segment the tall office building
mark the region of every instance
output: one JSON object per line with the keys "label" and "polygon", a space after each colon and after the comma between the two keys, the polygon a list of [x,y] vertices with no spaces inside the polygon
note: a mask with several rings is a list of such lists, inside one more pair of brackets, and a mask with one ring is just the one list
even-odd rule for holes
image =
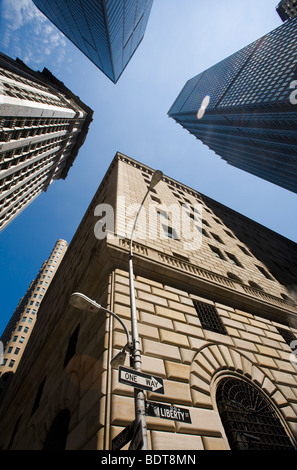
{"label": "tall office building", "polygon": [[296,48],[297,18],[283,24],[273,31],[188,81],[167,114],[231,165],[294,192],[297,192],[297,137],[295,132],[297,121],[297,52]]}
{"label": "tall office building", "polygon": [[47,190],[50,184],[56,179],[65,179],[86,137],[92,117],[93,111],[69,90],[45,68],[42,72],[35,72],[18,59],[14,60],[0,53],[0,208],[0,231],[4,229],[19,213],[43,191]]}
{"label": "tall office building", "polygon": [[[296,244],[174,179],[165,175],[146,199],[133,238],[134,285],[142,356],[142,373],[158,377],[164,388],[145,391],[148,446],[151,450],[294,449],[297,442],[297,370],[295,341],[297,337],[297,305],[293,295],[297,266]],[[126,345],[127,337],[121,323],[103,311],[80,310],[69,303],[72,293],[82,293],[117,315],[131,332],[131,326],[128,264],[132,222],[150,184],[153,169],[119,153],[114,158],[74,236],[39,311],[38,319],[20,365],[13,377],[0,409],[0,449],[26,449],[107,450],[117,447],[115,438],[134,421],[134,391],[132,386],[120,380],[119,371],[111,367],[111,361]],[[126,450],[130,445],[127,433],[122,444]],[[124,366],[130,368],[128,353]]]}
{"label": "tall office building", "polygon": [[95,0],[84,2],[77,0],[33,0],[34,4],[54,23],[67,38],[71,41],[110,79],[115,83],[117,82],[139,45],[143,39],[152,7],[153,0]]}
{"label": "tall office building", "polygon": [[281,0],[278,5],[276,9],[280,17],[283,21],[289,20],[294,18],[297,17],[297,1],[295,0]]}
{"label": "tall office building", "polygon": [[0,399],[2,390],[6,387],[8,381],[13,373],[15,373],[18,367],[24,351],[27,345],[38,316],[38,312],[41,304],[52,281],[63,258],[66,252],[68,245],[66,241],[59,239],[56,243],[48,259],[43,263],[41,268],[35,279],[31,283],[25,295],[20,301],[7,326],[2,334],[0,339],[4,346],[3,362],[0,366]]}

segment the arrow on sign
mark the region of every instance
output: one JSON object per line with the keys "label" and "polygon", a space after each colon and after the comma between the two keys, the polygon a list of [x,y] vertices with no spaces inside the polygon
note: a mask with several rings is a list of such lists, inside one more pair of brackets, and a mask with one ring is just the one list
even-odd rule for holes
{"label": "arrow on sign", "polygon": [[161,394],[164,394],[163,378],[157,377],[137,371],[133,369],[126,368],[119,366],[119,382],[133,387],[139,389],[141,389]]}

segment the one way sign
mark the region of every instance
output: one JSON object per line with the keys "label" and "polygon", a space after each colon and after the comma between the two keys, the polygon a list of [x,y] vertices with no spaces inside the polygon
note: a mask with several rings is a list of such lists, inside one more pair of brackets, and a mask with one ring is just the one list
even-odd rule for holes
{"label": "one way sign", "polygon": [[127,368],[120,366],[119,369],[119,382],[135,388],[157,393],[160,394],[164,394],[164,390],[163,379],[159,377],[157,377],[137,371],[133,369]]}

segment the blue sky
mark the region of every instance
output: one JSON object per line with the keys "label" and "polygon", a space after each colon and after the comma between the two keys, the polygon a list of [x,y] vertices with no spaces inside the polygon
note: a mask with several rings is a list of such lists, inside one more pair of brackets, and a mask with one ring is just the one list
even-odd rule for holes
{"label": "blue sky", "polygon": [[59,237],[70,242],[115,153],[119,151],[164,173],[237,211],[292,240],[297,241],[297,226],[296,221],[297,195],[230,166],[167,116],[168,111],[187,80],[282,24],[275,10],[276,0],[155,0],[144,39],[116,86],[41,14],[30,0],[0,0],[0,37],[1,51],[13,58],[18,57],[35,70],[47,68],[94,110],[94,118],[88,136],[66,180],[54,182],[46,193],[41,195],[0,234],[0,335],[19,302]]}

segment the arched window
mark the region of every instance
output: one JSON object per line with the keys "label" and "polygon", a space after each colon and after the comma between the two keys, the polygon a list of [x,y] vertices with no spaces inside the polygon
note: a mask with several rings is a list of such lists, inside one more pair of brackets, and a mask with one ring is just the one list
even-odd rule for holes
{"label": "arched window", "polygon": [[260,285],[253,281],[249,281],[249,284],[250,286],[262,291],[264,290]]}
{"label": "arched window", "polygon": [[69,430],[70,414],[69,410],[65,409],[59,412],[55,418],[49,431],[46,440],[44,444],[43,450],[65,450],[67,438]]}
{"label": "arched window", "polygon": [[269,401],[261,391],[255,386],[243,380],[233,377],[229,377],[221,380],[218,385],[216,396],[218,409],[229,443],[231,450],[295,450],[281,422]]}
{"label": "arched window", "polygon": [[242,283],[242,280],[235,274],[231,272],[227,272],[227,276],[231,279],[235,280]]}
{"label": "arched window", "polygon": [[33,406],[31,412],[31,416],[33,415],[38,408],[40,403],[41,398],[46,381],[46,377],[45,377],[39,386],[38,390],[36,394]]}
{"label": "arched window", "polygon": [[72,334],[69,340],[67,349],[64,361],[64,367],[66,367],[69,362],[76,352],[76,348],[79,332],[80,326],[79,324]]}

